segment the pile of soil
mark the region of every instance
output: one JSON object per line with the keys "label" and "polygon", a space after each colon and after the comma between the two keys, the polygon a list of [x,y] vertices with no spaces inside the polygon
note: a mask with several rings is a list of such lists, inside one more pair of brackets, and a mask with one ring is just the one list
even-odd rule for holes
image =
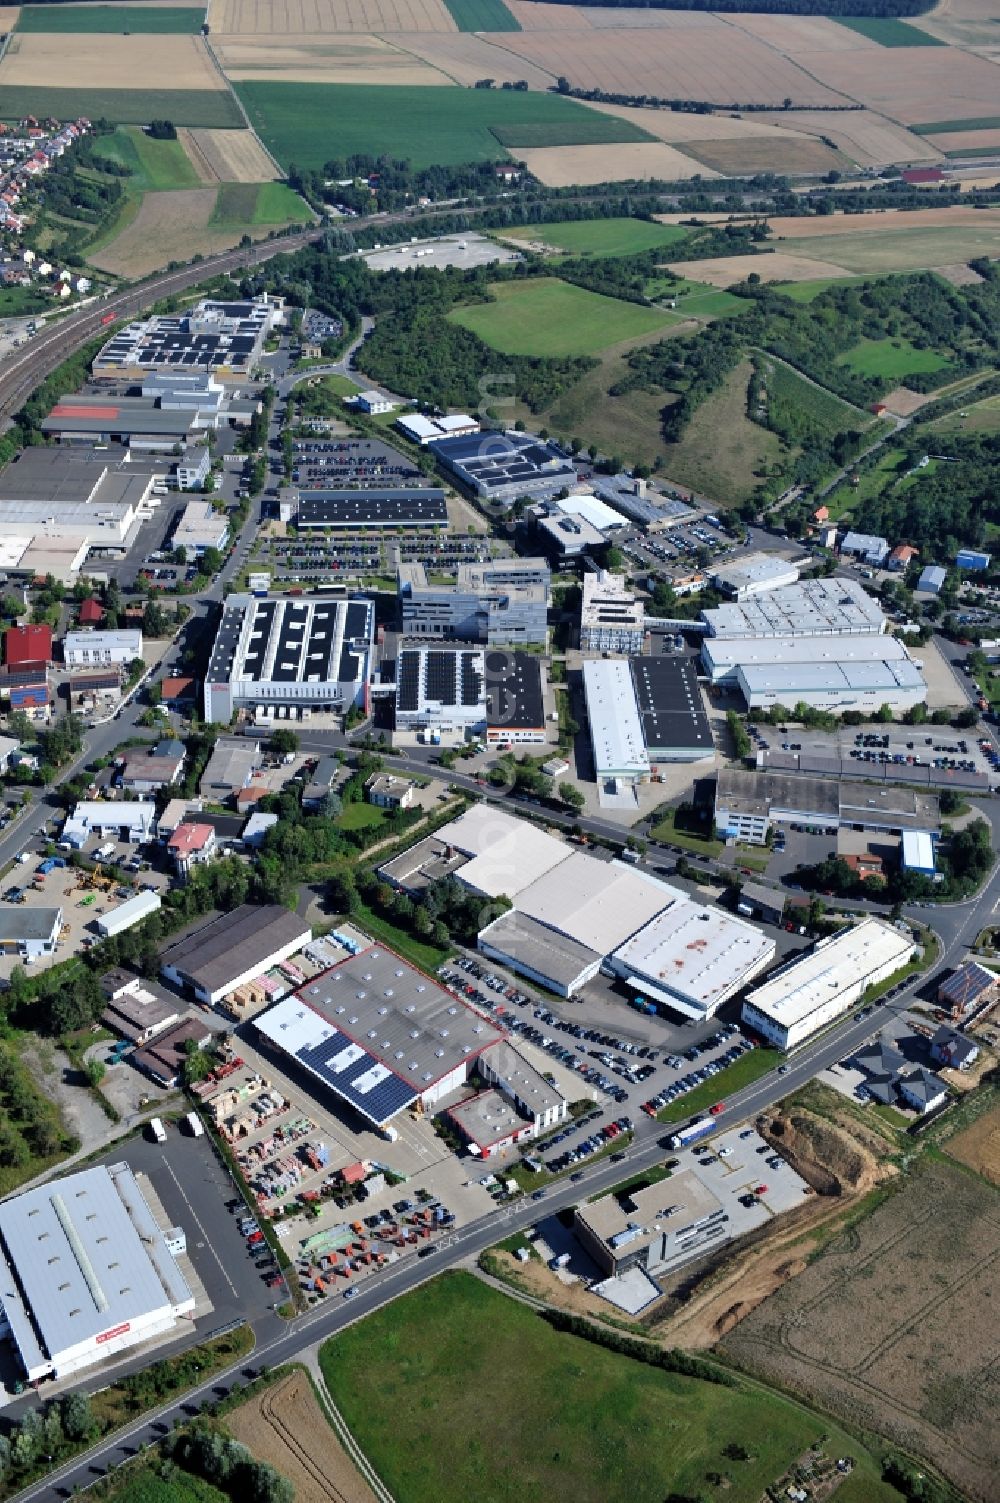
{"label": "pile of soil", "polygon": [[870,1148],[842,1127],[799,1107],[795,1107],[786,1113],[761,1118],[757,1125],[763,1136],[782,1153],[799,1175],[821,1195],[840,1195],[846,1192],[863,1193],[872,1188],[881,1178],[879,1163]]}

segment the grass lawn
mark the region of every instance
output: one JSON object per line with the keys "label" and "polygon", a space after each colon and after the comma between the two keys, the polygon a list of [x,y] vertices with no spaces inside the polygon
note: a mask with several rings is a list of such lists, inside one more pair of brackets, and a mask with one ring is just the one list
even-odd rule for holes
{"label": "grass lawn", "polygon": [[[517,127],[547,127],[562,141],[572,130],[572,139],[584,143],[621,140],[620,121],[555,94],[441,87],[306,84],[248,81],[234,84],[260,137],[279,162],[320,169],[333,153],[343,157],[358,153],[407,159],[417,169],[440,165],[508,159],[497,133]],[[544,145],[543,131],[532,142]],[[594,119],[602,121],[595,136]],[[646,139],[641,132],[629,139]]]}
{"label": "grass lawn", "polygon": [[832,520],[839,522],[861,502],[875,495],[896,482],[902,475],[907,459],[906,451],[891,447],[883,450],[874,466],[861,474],[859,484],[856,488],[844,483],[823,500],[829,509]]}
{"label": "grass lawn", "polygon": [[619,217],[542,223],[517,227],[504,233],[518,239],[543,242],[554,250],[574,255],[621,256],[635,254],[649,249],[666,248],[685,238],[688,232],[683,226],[667,225],[630,217]]}
{"label": "grass lawn", "polygon": [[784,1055],[776,1049],[760,1048],[746,1053],[714,1077],[702,1083],[658,1112],[656,1120],[666,1123],[683,1121],[701,1111],[706,1110],[717,1102],[725,1100],[728,1095],[745,1087],[767,1074],[783,1061]]}
{"label": "grass lawn", "polygon": [[503,0],[444,0],[447,9],[460,32],[516,32],[522,30],[520,24],[503,3]]}
{"label": "grass lawn", "polygon": [[945,368],[950,362],[933,350],[915,348],[906,338],[874,340],[863,339],[839,357],[837,361],[861,375],[879,377],[890,381],[903,380],[907,375],[932,372]]}
{"label": "grass lawn", "polygon": [[224,184],[219,187],[215,208],[210,223],[215,224],[247,225],[252,224],[284,224],[290,222],[307,222],[313,218],[307,204],[284,183],[270,182],[261,184],[247,183]]}
{"label": "grass lawn", "polygon": [[149,136],[137,125],[122,125],[111,135],[98,138],[94,148],[99,156],[119,163],[130,168],[133,175],[125,181],[129,192],[139,192],[194,188],[203,186],[180,141],[155,139]]}
{"label": "grass lawn", "polygon": [[94,120],[104,118],[114,123],[146,124],[153,119],[169,118],[175,125],[211,128],[241,128],[245,122],[229,90],[106,89],[19,86],[5,86],[0,97],[0,116],[7,120],[18,120],[30,113],[40,118],[50,116],[60,120],[69,120],[84,116]]}
{"label": "grass lawn", "polygon": [[69,33],[195,34],[200,31],[205,15],[205,8],[140,5],[45,5],[30,5],[21,9],[16,29],[20,32]]}
{"label": "grass lawn", "polygon": [[726,507],[747,498],[755,489],[761,472],[774,463],[781,455],[782,445],[777,435],[750,421],[746,414],[748,384],[751,372],[748,360],[736,368],[719,389],[697,408],[678,443],[663,444],[664,472],[674,481],[700,492],[716,506]]}
{"label": "grass lawn", "polygon": [[453,309],[447,318],[476,334],[485,343],[506,353],[533,356],[585,356],[620,341],[648,334],[678,321],[675,314],[607,297],[549,277],[491,284],[492,302]]}
{"label": "grass lawn", "polygon": [[8,317],[33,314],[52,307],[52,299],[33,287],[21,287],[14,286],[0,289],[0,317]]}
{"label": "grass lawn", "polygon": [[967,407],[957,409],[935,420],[927,426],[929,430],[977,434],[995,434],[1000,431],[1000,393],[971,403]]}
{"label": "grass lawn", "polygon": [[946,45],[937,38],[894,17],[857,16],[853,17],[836,16],[836,22],[886,48],[898,48]]}
{"label": "grass lawn", "polygon": [[433,975],[451,952],[425,941],[418,940],[361,903],[351,916],[351,920],[374,939],[381,941],[418,967]]}
{"label": "grass lawn", "polygon": [[[724,1496],[732,1503],[757,1503],[767,1487],[822,1432],[828,1433],[827,1451],[853,1454],[867,1483],[869,1503],[888,1503],[899,1496],[881,1483],[874,1457],[836,1426],[762,1386],[741,1381],[736,1389],[659,1370],[548,1326],[538,1314],[466,1273],[445,1274],[323,1344],[320,1355],[325,1380],[352,1433],[393,1495],[410,1503],[465,1503],[472,1498],[497,1503],[550,1503],[571,1487],[575,1503],[631,1503],[678,1494],[702,1496],[706,1469],[717,1468],[732,1477]],[[730,1446],[743,1445],[753,1459],[733,1466],[722,1453]]]}
{"label": "grass lawn", "polygon": [[384,810],[366,802],[346,803],[340,815],[336,817],[335,823],[341,828],[347,830],[356,830],[384,824]]}
{"label": "grass lawn", "polygon": [[832,277],[809,281],[790,283],[772,283],[772,290],[796,302],[808,303],[830,288],[847,285],[857,280],[853,277]]}
{"label": "grass lawn", "polygon": [[[686,824],[680,827],[676,824],[677,810],[672,808],[663,819],[651,829],[651,837],[666,844],[675,845],[699,855],[713,857],[719,855],[724,848],[722,842],[717,840],[709,833],[701,835],[696,827]],[[704,831],[711,832],[712,828],[711,820],[705,820]]]}

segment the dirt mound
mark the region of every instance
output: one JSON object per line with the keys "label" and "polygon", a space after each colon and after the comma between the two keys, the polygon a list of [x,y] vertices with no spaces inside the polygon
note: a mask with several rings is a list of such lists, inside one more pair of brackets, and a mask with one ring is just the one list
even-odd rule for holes
{"label": "dirt mound", "polygon": [[878,1162],[871,1152],[843,1128],[800,1108],[794,1108],[789,1113],[761,1119],[758,1125],[763,1135],[782,1152],[799,1174],[821,1195],[842,1195],[845,1191],[865,1192],[880,1179]]}
{"label": "dirt mound", "polygon": [[719,1337],[725,1336],[736,1327],[743,1318],[749,1313],[753,1306],[748,1306],[742,1302],[737,1302],[724,1312],[714,1323],[714,1329]]}
{"label": "dirt mound", "polygon": [[795,1277],[804,1272],[808,1264],[804,1258],[795,1258],[781,1265],[777,1270],[778,1276],[786,1280]]}

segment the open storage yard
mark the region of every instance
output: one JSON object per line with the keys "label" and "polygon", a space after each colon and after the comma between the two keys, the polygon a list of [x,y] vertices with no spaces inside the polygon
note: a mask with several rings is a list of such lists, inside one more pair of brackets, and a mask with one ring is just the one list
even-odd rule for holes
{"label": "open storage yard", "polygon": [[296,1503],[374,1503],[374,1495],[351,1461],[322,1411],[306,1373],[297,1367],[225,1416],[225,1429],[238,1441],[247,1446],[257,1459],[269,1462],[294,1484]]}
{"label": "open storage yard", "polygon": [[747,1317],[721,1345],[725,1354],[764,1378],[792,1388],[848,1422],[888,1436],[896,1443],[927,1457],[972,1499],[995,1499],[994,1482],[1000,1471],[1000,1431],[994,1423],[1000,1397],[998,1330],[993,1314],[1000,1294],[1000,1198],[980,1179],[939,1161],[920,1164],[884,1203],[832,1239],[806,1269]]}

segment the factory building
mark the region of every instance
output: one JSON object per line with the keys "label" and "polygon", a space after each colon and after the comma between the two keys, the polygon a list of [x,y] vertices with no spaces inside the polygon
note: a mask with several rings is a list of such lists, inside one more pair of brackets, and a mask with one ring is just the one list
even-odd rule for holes
{"label": "factory building", "polygon": [[747,554],[730,563],[716,567],[711,575],[712,583],[724,594],[739,602],[743,601],[772,590],[793,585],[799,580],[799,566],[778,555],[760,552]]}
{"label": "factory building", "polygon": [[597,784],[631,784],[647,782],[650,777],[650,762],[643,735],[643,728],[628,662],[620,659],[588,659],[583,662],[583,681]]}
{"label": "factory building", "polygon": [[69,1377],[175,1329],[180,1319],[193,1316],[195,1301],[128,1163],[122,1162],[78,1171],[0,1203],[0,1333],[13,1347],[21,1372],[29,1383]]}
{"label": "factory building", "polygon": [[792,824],[831,834],[842,828],[897,835],[916,831],[935,836],[940,832],[940,803],[936,796],[910,788],[880,787],[828,778],[792,775],[775,772],[720,769],[717,775],[715,799],[715,831],[720,839],[764,846],[772,826]]}
{"label": "factory building", "polygon": [[[217,511],[210,501],[190,501],[185,507],[175,527],[171,541],[174,548],[184,546],[189,560],[202,555],[208,547],[221,551],[225,549],[229,536],[229,525],[225,513]],[[206,448],[194,452],[208,459],[210,454]],[[191,484],[200,484],[196,479]],[[207,463],[204,471],[207,475]]]}
{"label": "factory building", "polygon": [[800,702],[837,713],[852,709],[871,714],[885,704],[900,712],[925,701],[927,690],[920,668],[897,637],[870,634],[835,637],[771,637],[756,639],[706,637],[702,646],[702,662],[711,684],[739,690],[748,708],[770,708],[777,704],[792,706]]}
{"label": "factory building", "polygon": [[92,362],[93,380],[140,385],[150,376],[169,374],[193,375],[227,384],[246,383],[256,371],[269,332],[283,321],[283,298],[264,297],[245,301],[203,300],[190,310],[132,322],[114,333]]}
{"label": "factory building", "polygon": [[406,646],[399,651],[396,667],[394,722],[396,731],[413,733],[434,741],[468,740],[483,736],[491,744],[543,744],[546,738],[542,665],[535,655],[505,652],[498,648],[479,649]]}
{"label": "factory building", "polygon": [[91,669],[110,666],[127,666],[142,657],[143,637],[141,630],[105,630],[70,631],[66,633],[63,640],[63,655],[67,668]]}
{"label": "factory building", "polygon": [[204,682],[204,716],[210,722],[227,724],[237,710],[247,711],[262,722],[282,718],[307,718],[313,711],[343,713],[356,705],[366,707],[374,626],[374,607],[369,599],[340,600],[282,597],[258,598],[239,594],[227,597]]}
{"label": "factory building", "polygon": [[397,419],[395,425],[406,437],[423,446],[434,440],[469,436],[480,432],[480,425],[477,420],[466,414],[446,414],[439,417],[430,417],[418,414],[404,414]]}
{"label": "factory building", "polygon": [[714,739],[692,659],[660,655],[656,657],[633,657],[629,663],[633,689],[644,741],[654,778],[658,764],[695,761],[712,756],[714,752]]}
{"label": "factory building", "polygon": [[611,652],[625,655],[642,653],[645,636],[645,613],[643,603],[629,587],[625,576],[602,570],[594,573],[585,573],[582,582],[580,633],[580,647],[582,652]]}
{"label": "factory building", "polygon": [[280,905],[257,906],[248,904],[209,919],[170,945],[161,955],[161,975],[179,988],[191,992],[200,1001],[212,1007],[239,987],[255,979],[308,944],[312,933],[310,925]]}
{"label": "factory building", "polygon": [[575,484],[577,480],[576,468],[557,446],[529,434],[512,431],[503,433],[491,432],[431,441],[429,446],[442,467],[450,473],[457,484],[469,493],[505,506],[517,500],[550,497]]}
{"label": "factory building", "polygon": [[887,561],[890,550],[889,543],[884,537],[848,531],[842,540],[840,546],[841,555],[855,558],[875,568],[881,567]]}
{"label": "factory building", "polygon": [[447,528],[448,518],[445,491],[438,487],[367,487],[363,489],[285,489],[279,497],[279,511],[282,521],[293,521],[300,531],[352,531],[388,528]]}
{"label": "factory building", "polygon": [[792,959],[766,980],[763,985],[748,994],[742,1005],[742,1019],[745,1025],[773,1045],[786,1051],[795,1048],[860,1001],[869,987],[875,986],[903,968],[913,955],[913,942],[909,934],[879,920],[867,917],[860,922],[816,943],[808,952]]}
{"label": "factory building", "polygon": [[732,639],[744,638],[848,636],[884,633],[886,619],[877,601],[867,593],[859,582],[853,579],[823,578],[781,587],[701,612],[710,637]]}
{"label": "factory building", "polygon": [[494,646],[546,645],[550,579],[548,563],[540,558],[514,558],[459,565],[454,586],[429,585],[423,563],[400,564],[396,572],[402,634],[423,639],[451,639]]}

